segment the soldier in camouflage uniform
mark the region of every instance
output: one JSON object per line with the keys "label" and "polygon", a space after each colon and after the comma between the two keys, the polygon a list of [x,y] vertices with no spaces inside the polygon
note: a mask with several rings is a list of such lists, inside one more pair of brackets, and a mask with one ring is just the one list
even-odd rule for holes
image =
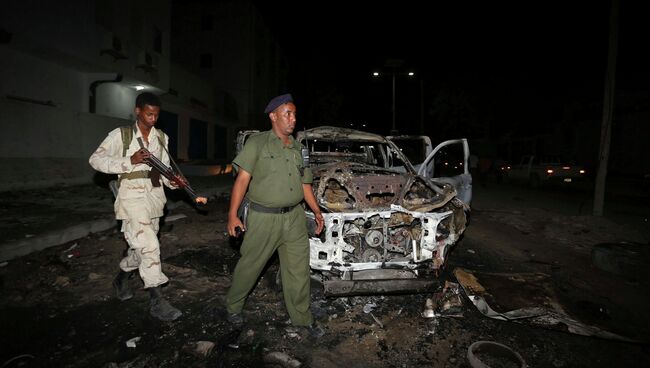
{"label": "soldier in camouflage uniform", "polygon": [[128,254],[120,263],[120,271],[114,280],[113,285],[120,300],[126,300],[133,297],[133,293],[129,287],[128,280],[131,272],[137,269],[151,298],[150,305],[150,315],[165,321],[175,320],[182,315],[181,311],[175,308],[162,296],[160,286],[169,280],[161,270],[160,247],[157,235],[159,228],[159,219],[163,214],[166,198],[161,182],[174,190],[175,185],[150,167],[145,161],[152,153],[168,166],[170,161],[167,151],[168,137],[154,126],[159,116],[161,103],[155,94],[144,92],[137,97],[135,111],[137,119],[132,127],[133,131],[131,143],[124,143],[120,127],[111,131],[90,158],[89,163],[95,170],[109,174],[119,174],[119,188],[114,207],[117,219],[122,221],[122,231],[129,246]]}
{"label": "soldier in camouflage uniform", "polygon": [[[243,323],[242,311],[245,301],[270,257],[277,251],[280,259],[280,271],[286,308],[294,325],[306,327],[311,335],[319,337],[325,333],[314,321],[310,309],[310,289],[309,244],[305,214],[300,202],[304,200],[315,215],[318,234],[323,229],[324,221],[312,189],[312,171],[303,164],[300,143],[296,142],[291,135],[295,127],[296,111],[291,95],[287,94],[272,99],[265,110],[272,122],[272,130],[251,135],[233,163],[239,171],[232,190],[228,219],[228,231],[231,236],[237,236],[237,227],[246,232],[240,249],[241,257],[234,270],[232,284],[226,296],[228,318],[231,323],[239,324]],[[245,196],[250,202],[247,224],[243,224],[236,213]]]}

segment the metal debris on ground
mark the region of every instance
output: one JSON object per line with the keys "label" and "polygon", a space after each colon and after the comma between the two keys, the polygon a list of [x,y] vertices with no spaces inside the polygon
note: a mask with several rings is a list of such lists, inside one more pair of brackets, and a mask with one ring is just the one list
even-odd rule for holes
{"label": "metal debris on ground", "polygon": [[[453,272],[468,298],[483,315],[498,320],[527,323],[533,325],[548,327],[563,325],[565,330],[571,333],[587,336],[594,336],[608,339],[635,342],[639,341],[607,331],[599,327],[585,324],[568,315],[556,297],[549,282],[550,276],[542,273],[523,273],[511,274],[481,273],[460,268],[456,268]],[[511,306],[509,310],[500,312],[496,309],[505,302]],[[514,295],[506,293],[515,291]]]}
{"label": "metal debris on ground", "polygon": [[439,319],[435,318],[434,318],[427,320],[427,336],[434,335],[436,334],[437,327],[438,327],[440,322]]}
{"label": "metal debris on ground", "polygon": [[507,346],[493,341],[478,341],[471,344],[467,352],[467,358],[472,368],[500,367],[527,368],[528,366],[520,354],[516,352]]}
{"label": "metal debris on ground", "polygon": [[126,346],[130,348],[134,348],[136,347],[136,343],[140,341],[141,337],[139,336],[135,337],[134,337],[126,341]]}
{"label": "metal debris on ground", "polygon": [[283,352],[279,352],[275,351],[277,352],[272,352],[264,356],[264,362],[268,364],[278,364],[284,367],[289,368],[299,368],[302,364],[301,362],[287,354]]}
{"label": "metal debris on ground", "polygon": [[178,214],[170,215],[166,217],[165,218],[165,222],[172,222],[180,219],[187,218],[187,215],[180,213]]}
{"label": "metal debris on ground", "polygon": [[383,329],[384,327],[383,323],[372,313],[370,313],[371,316],[374,320],[379,326],[379,327]]}
{"label": "metal debris on ground", "polygon": [[374,303],[366,303],[363,308],[363,312],[367,314],[372,312],[377,305]]}
{"label": "metal debris on ground", "polygon": [[192,352],[195,355],[201,357],[207,357],[211,353],[215,346],[215,343],[210,341],[199,341],[195,343],[195,346]]}
{"label": "metal debris on ground", "polygon": [[439,292],[434,293],[432,298],[426,298],[425,307],[422,313],[422,317],[426,318],[447,317],[463,317],[462,310],[462,301],[459,284],[447,281],[446,281],[443,289]]}

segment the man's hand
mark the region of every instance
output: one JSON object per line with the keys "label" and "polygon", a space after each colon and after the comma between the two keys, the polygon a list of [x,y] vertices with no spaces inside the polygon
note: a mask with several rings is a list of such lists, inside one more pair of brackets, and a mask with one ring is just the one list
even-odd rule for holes
{"label": "man's hand", "polygon": [[227,226],[228,234],[233,237],[237,237],[241,234],[238,234],[236,228],[239,227],[241,232],[247,231],[245,227],[241,221],[237,216],[231,217],[233,216],[229,216],[228,222]]}
{"label": "man's hand", "polygon": [[319,212],[315,213],[315,219],[317,226],[316,233],[317,235],[321,233],[324,227],[324,219],[322,214],[319,210]]}
{"label": "man's hand", "polygon": [[196,203],[199,203],[204,205],[207,204],[208,200],[206,197],[199,196],[201,197],[196,197],[196,200],[195,198]]}
{"label": "man's hand", "polygon": [[174,175],[174,176],[172,180],[170,180],[170,186],[174,189],[183,188],[189,185],[188,183],[182,176],[178,175]]}
{"label": "man's hand", "polygon": [[146,161],[151,155],[149,151],[145,149],[141,149],[137,151],[130,157],[131,164],[134,165],[139,164],[147,162]]}

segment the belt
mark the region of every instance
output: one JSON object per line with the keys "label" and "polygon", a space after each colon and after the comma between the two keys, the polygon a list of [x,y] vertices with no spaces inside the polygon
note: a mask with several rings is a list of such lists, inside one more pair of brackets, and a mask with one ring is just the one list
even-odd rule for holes
{"label": "belt", "polygon": [[251,201],[249,207],[253,210],[259,212],[265,213],[282,214],[290,212],[293,208],[294,208],[299,204],[291,205],[293,206],[275,208],[273,207],[267,207],[257,203]]}
{"label": "belt", "polygon": [[121,174],[119,178],[119,183],[123,180],[129,180],[145,178],[149,178],[150,176],[150,171],[148,170],[144,170],[140,171],[137,171]]}

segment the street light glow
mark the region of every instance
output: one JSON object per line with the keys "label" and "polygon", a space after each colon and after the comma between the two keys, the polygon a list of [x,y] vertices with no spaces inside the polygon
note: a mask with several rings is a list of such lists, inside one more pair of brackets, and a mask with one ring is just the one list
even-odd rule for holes
{"label": "street light glow", "polygon": [[410,72],[409,71],[408,76],[413,76],[416,74],[414,72]]}
{"label": "street light glow", "polygon": [[378,72],[374,72],[371,74],[375,77],[378,77],[379,75],[379,73]]}

